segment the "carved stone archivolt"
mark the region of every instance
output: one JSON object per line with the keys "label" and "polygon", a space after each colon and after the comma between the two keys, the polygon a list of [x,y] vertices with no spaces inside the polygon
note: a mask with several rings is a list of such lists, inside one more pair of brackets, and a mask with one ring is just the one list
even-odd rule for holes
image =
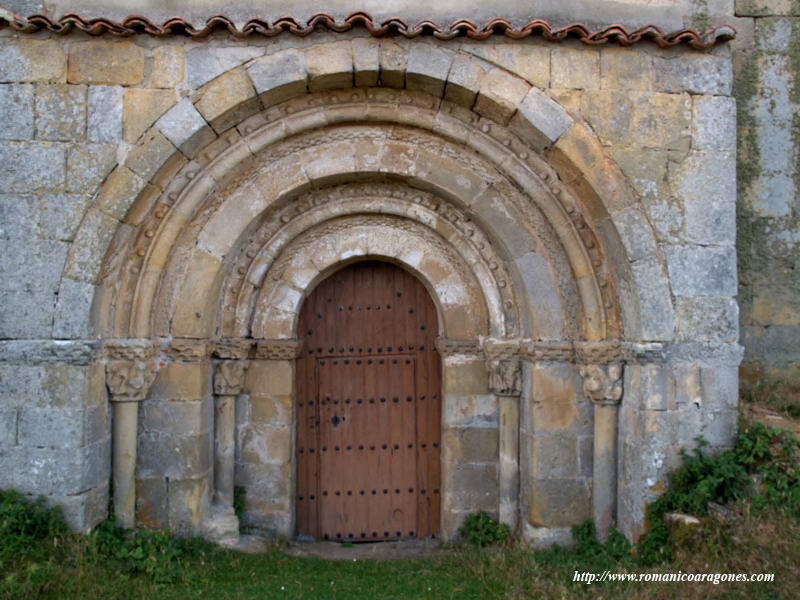
{"label": "carved stone archivolt", "polygon": [[597,404],[605,404],[616,405],[621,401],[623,393],[623,377],[624,365],[620,363],[614,363],[605,365],[590,364],[581,366],[580,373],[583,378],[583,390],[587,397]]}
{"label": "carved stone archivolt", "polygon": [[[583,308],[602,312],[588,320],[597,333],[614,335],[618,313],[613,280],[606,266],[603,246],[579,203],[547,163],[508,128],[483,120],[469,111],[419,93],[381,89],[316,94],[286,102],[257,115],[239,129],[245,138],[224,135],[194,161],[184,166],[177,162],[170,182],[162,196],[150,198],[139,227],[131,233],[122,232],[114,242],[104,272],[105,287],[109,289],[112,330],[171,335],[172,313],[187,271],[179,261],[190,260],[199,235],[226,203],[242,204],[232,187],[248,186],[263,173],[278,174],[328,148],[342,147],[332,156],[349,157],[344,145],[374,142],[378,147],[391,142],[453,162],[453,197],[463,195],[455,189],[471,176],[489,185],[486,201],[492,210],[504,211],[503,202],[514,211],[513,221],[526,228],[538,251],[552,264],[565,313],[550,322],[570,323],[581,312],[570,305],[585,294],[599,294],[598,298],[581,300]],[[525,323],[513,321],[514,313],[526,301],[506,292],[518,275],[503,272],[509,265],[498,252],[498,242],[482,234],[481,227],[453,203],[433,205],[424,194],[410,199],[423,211],[433,212],[440,223],[447,223],[478,256],[480,265],[491,273],[500,291],[500,305],[510,326],[503,334],[520,333]],[[283,227],[301,215],[342,203],[338,200],[326,204],[310,197],[292,205],[299,198],[289,192],[306,184],[298,179],[293,188],[288,181],[275,188],[282,191],[265,199],[264,221]],[[314,114],[335,110],[339,122],[360,120],[371,110],[386,110],[398,122],[390,128],[373,122],[359,129],[341,126],[321,128]],[[172,256],[159,280],[144,280],[150,256]],[[252,272],[237,265],[229,272],[234,296],[246,288]],[[593,272],[598,284],[576,290],[570,272]],[[246,258],[260,233],[250,227],[240,249]],[[180,227],[167,224],[174,215],[197,215]],[[428,173],[424,162],[420,167],[409,166],[408,174],[419,168],[418,178],[436,177],[435,169]],[[384,166],[364,167],[352,163],[351,172],[384,170]],[[232,303],[227,290],[220,306],[242,305],[239,299]],[[408,111],[395,111],[398,101],[408,102]],[[315,166],[303,163],[302,167],[313,179]],[[555,232],[549,222],[569,223]],[[567,260],[563,244],[573,244]],[[403,162],[391,161],[387,173]],[[482,189],[474,187],[464,193],[475,195]],[[442,122],[435,132],[426,124]],[[240,331],[224,330],[227,335],[241,335]]]}

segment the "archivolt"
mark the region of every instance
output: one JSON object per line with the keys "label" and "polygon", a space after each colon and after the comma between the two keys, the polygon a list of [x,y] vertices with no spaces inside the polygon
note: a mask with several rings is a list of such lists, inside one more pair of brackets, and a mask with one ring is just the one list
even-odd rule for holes
{"label": "archivolt", "polygon": [[[314,188],[365,177],[402,181],[410,189],[431,191],[445,206],[468,215],[457,220],[483,235],[482,245],[492,247],[502,261],[489,261],[478,252],[477,270],[489,268],[492,292],[484,284],[483,295],[493,319],[492,335],[520,333],[534,337],[617,337],[621,330],[613,276],[604,259],[605,251],[589,224],[592,220],[546,162],[509,130],[457,106],[422,93],[369,89],[317,94],[285,102],[255,116],[210,144],[189,163],[175,162],[162,194],[143,194],[132,209],[137,226],[119,231],[106,259],[104,273],[105,335],[144,337],[175,334],[176,327],[185,337],[208,337],[215,334],[242,333],[241,301],[232,310],[228,299],[236,285],[227,284],[223,303],[222,281],[252,272],[237,259],[258,252],[252,247],[275,227],[304,205],[296,198]],[[507,318],[510,305],[527,297],[536,303],[537,287],[546,281],[531,281],[531,271],[561,280],[554,284],[561,306],[551,318],[567,324],[566,331],[551,323],[536,325],[537,308],[530,305],[526,316]],[[527,287],[526,294],[503,291],[500,281]],[[580,320],[580,331],[569,331],[570,313]],[[506,262],[510,276],[493,273]],[[204,297],[205,310],[195,310],[197,297]],[[231,321],[222,304],[238,316]],[[579,306],[569,307],[575,298],[580,298]]]}

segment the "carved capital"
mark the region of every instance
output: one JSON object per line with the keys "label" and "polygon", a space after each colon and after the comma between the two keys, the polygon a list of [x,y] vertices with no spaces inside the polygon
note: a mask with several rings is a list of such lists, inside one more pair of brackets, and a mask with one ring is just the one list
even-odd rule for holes
{"label": "carved capital", "polygon": [[106,383],[111,395],[111,400],[115,402],[136,402],[144,400],[156,376],[157,368],[154,359],[146,360],[111,360],[106,363]]}
{"label": "carved capital", "polygon": [[583,378],[583,391],[595,404],[609,404],[614,405],[620,403],[623,393],[623,374],[624,366],[620,363],[614,363],[606,365],[590,364],[580,366],[580,373]]}
{"label": "carved capital", "polygon": [[521,377],[520,360],[516,357],[499,360],[488,360],[489,374],[489,385],[493,393],[499,396],[506,396],[513,397],[520,396],[521,392]]}
{"label": "carved capital", "polygon": [[214,374],[214,393],[218,395],[238,395],[242,390],[244,383],[246,369],[248,365],[247,361],[241,360],[224,360],[216,363]]}
{"label": "carved capital", "polygon": [[480,341],[476,339],[461,340],[444,338],[441,338],[436,340],[436,347],[442,357],[458,355],[481,355],[483,353]]}
{"label": "carved capital", "polygon": [[242,360],[247,358],[253,345],[253,340],[241,338],[228,338],[219,340],[214,343],[213,350],[213,355],[217,358],[231,360]]}
{"label": "carved capital", "polygon": [[263,360],[293,360],[299,357],[303,348],[303,340],[297,339],[278,339],[274,340],[261,340],[256,343],[255,359]]}

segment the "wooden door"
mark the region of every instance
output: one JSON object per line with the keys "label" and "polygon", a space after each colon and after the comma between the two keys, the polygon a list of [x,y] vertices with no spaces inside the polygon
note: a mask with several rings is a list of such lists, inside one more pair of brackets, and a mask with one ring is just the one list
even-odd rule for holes
{"label": "wooden door", "polygon": [[370,541],[428,537],[438,535],[440,506],[441,367],[435,341],[438,331],[435,307],[424,286],[412,275],[388,262],[366,261],[347,266],[321,283],[305,301],[299,319],[299,331],[304,340],[304,350],[297,363],[297,431],[296,454],[297,474],[296,499],[298,534],[322,540]]}

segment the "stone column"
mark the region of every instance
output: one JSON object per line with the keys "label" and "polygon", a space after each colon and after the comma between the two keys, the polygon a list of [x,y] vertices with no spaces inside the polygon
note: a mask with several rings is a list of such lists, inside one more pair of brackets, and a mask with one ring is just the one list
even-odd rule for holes
{"label": "stone column", "polygon": [[623,363],[613,363],[604,365],[594,364],[583,365],[580,370],[583,380],[584,393],[591,399],[594,405],[593,494],[592,510],[598,538],[603,541],[607,538],[610,528],[615,525],[616,515],[617,463],[617,434],[618,408],[623,392]]}
{"label": "stone column", "polygon": [[519,522],[519,449],[520,433],[519,429],[521,385],[520,343],[516,340],[487,340],[484,346],[489,374],[489,383],[490,389],[498,399],[499,411],[499,453],[500,521],[509,525],[513,531],[517,529]]}
{"label": "stone column", "polygon": [[235,544],[239,537],[239,523],[233,508],[235,472],[235,408],[236,398],[243,390],[248,355],[252,342],[248,340],[224,340],[215,345],[214,356],[220,359],[215,365],[213,382],[215,398],[214,425],[214,486],[212,516],[205,528],[208,538],[225,545]]}
{"label": "stone column", "polygon": [[138,403],[145,399],[156,375],[155,348],[150,340],[114,340],[106,342],[105,346],[107,355],[106,372],[106,383],[109,390],[113,409],[112,449],[113,453],[113,504],[116,517],[122,527],[130,529],[135,526],[135,504],[136,498],[135,479],[138,427]]}

